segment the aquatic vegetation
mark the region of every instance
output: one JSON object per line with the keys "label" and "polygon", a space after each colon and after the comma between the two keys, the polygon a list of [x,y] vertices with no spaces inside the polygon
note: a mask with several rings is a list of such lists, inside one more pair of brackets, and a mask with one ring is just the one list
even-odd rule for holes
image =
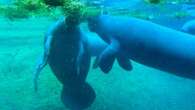
{"label": "aquatic vegetation", "polygon": [[163,0],[144,0],[145,2],[153,4],[158,4]]}
{"label": "aquatic vegetation", "polygon": [[171,3],[169,4],[174,4],[185,3],[189,3],[194,1],[192,0],[161,0],[161,3],[164,4]]}
{"label": "aquatic vegetation", "polygon": [[46,14],[42,16],[46,16],[45,15],[48,16],[53,20],[58,20],[60,15],[61,17],[63,15],[62,8],[63,7],[58,7],[54,8],[48,9],[50,11],[46,11],[45,13]]}
{"label": "aquatic vegetation", "polygon": [[182,19],[181,18],[189,16],[189,14],[188,13],[183,11],[181,11],[174,13],[174,15],[173,16],[178,19]]}
{"label": "aquatic vegetation", "polygon": [[[73,0],[16,0],[13,5],[6,7],[1,7],[5,10],[3,10],[4,16],[11,20],[18,19],[27,18],[33,16],[38,16],[42,15],[45,16],[51,16],[52,18],[56,18],[60,16],[60,15],[64,15],[68,17],[67,18],[69,25],[73,25],[71,26],[78,24],[84,20],[87,16],[91,16],[96,15],[100,12],[100,9],[92,7],[89,7],[79,1]],[[60,10],[57,6],[60,6],[61,8]],[[56,10],[57,8],[57,12]]]}
{"label": "aquatic vegetation", "polygon": [[3,15],[5,11],[5,7],[1,6],[0,7],[0,11],[1,9],[0,14],[1,15]]}
{"label": "aquatic vegetation", "polygon": [[134,10],[123,12],[115,10],[116,11],[109,10],[109,14],[117,16],[122,16],[120,15],[125,16],[127,16],[134,17],[147,20],[151,20],[152,19],[156,16],[157,16],[157,15],[149,13],[143,12],[140,10]]}
{"label": "aquatic vegetation", "polygon": [[40,0],[17,0],[14,4],[14,5],[23,9],[25,9],[29,11],[35,11],[41,9],[41,8],[45,8],[45,7],[44,3]]}
{"label": "aquatic vegetation", "polygon": [[154,15],[146,13],[144,13],[140,11],[133,11],[131,12],[126,16],[130,16],[143,19],[150,20],[154,18]]}
{"label": "aquatic vegetation", "polygon": [[101,9],[96,7],[86,7],[84,11],[83,9],[83,15],[84,17],[91,16],[95,16],[99,14],[100,12],[101,14]]}
{"label": "aquatic vegetation", "polygon": [[[89,5],[85,4],[84,3],[77,0],[16,0],[14,4],[14,6],[3,8],[6,10],[3,10],[5,14],[4,15],[10,19],[12,19],[12,20],[16,18],[18,19],[31,17],[32,16],[50,16],[50,17],[55,19],[62,15],[68,16],[68,24],[69,22],[71,26],[72,25],[78,24],[83,21],[89,16],[94,16],[100,13],[102,9],[99,7],[87,6]],[[141,12],[143,13],[138,13],[131,11],[123,13],[119,12],[116,10],[108,9],[108,12],[115,15],[117,14],[120,15],[128,16],[132,16],[145,19],[152,19],[154,16],[147,13],[148,14]],[[191,2],[191,0],[171,0],[173,1],[165,0],[146,0],[144,1],[150,4],[159,4],[159,6],[164,7],[163,3],[164,4],[171,2],[177,3],[184,2]],[[173,15],[177,18],[180,18],[185,16],[188,14],[184,13],[178,12]],[[60,8],[59,7],[61,8],[56,11],[56,8]]]}
{"label": "aquatic vegetation", "polygon": [[[192,0],[174,0],[171,2],[178,3],[189,3],[194,1]],[[166,1],[168,2],[169,0]]]}
{"label": "aquatic vegetation", "polygon": [[11,20],[18,19],[27,18],[34,15],[36,14],[34,13],[38,14],[38,12],[41,12],[39,11],[47,8],[46,5],[45,5],[39,0],[18,0],[16,1],[15,1],[13,5],[6,7],[1,7],[5,10],[3,10],[4,16]]}
{"label": "aquatic vegetation", "polygon": [[101,11],[102,10],[96,7],[91,7],[84,4],[78,1],[72,0],[65,0],[64,2],[63,9],[64,16],[65,14],[67,17],[67,23],[70,23],[67,25],[71,25],[73,26],[80,23],[80,22],[84,21],[87,17],[92,16],[98,15]]}
{"label": "aquatic vegetation", "polygon": [[185,3],[189,3],[194,1],[192,0],[143,0],[147,3],[152,4],[165,4],[169,3],[174,4]]}
{"label": "aquatic vegetation", "polygon": [[64,0],[43,0],[43,2],[47,5],[56,7],[54,6],[63,6],[64,2]]}
{"label": "aquatic vegetation", "polygon": [[17,7],[11,6],[10,6],[4,9],[4,16],[11,20],[17,19],[28,18],[29,16],[29,14],[27,10]]}
{"label": "aquatic vegetation", "polygon": [[63,11],[66,16],[67,16],[67,23],[69,24],[66,24],[71,26],[72,24],[72,26],[77,25],[79,24],[83,16],[83,11],[85,7],[83,6],[85,5],[79,2],[76,2],[71,0],[67,0],[65,1],[64,2]]}

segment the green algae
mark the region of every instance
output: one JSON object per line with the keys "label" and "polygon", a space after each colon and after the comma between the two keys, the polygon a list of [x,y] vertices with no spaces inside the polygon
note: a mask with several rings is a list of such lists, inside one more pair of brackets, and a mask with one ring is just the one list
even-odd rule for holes
{"label": "green algae", "polygon": [[177,11],[179,12],[175,12],[173,15],[175,18],[180,19],[185,18],[183,17],[188,17],[189,15],[190,14],[184,11]]}

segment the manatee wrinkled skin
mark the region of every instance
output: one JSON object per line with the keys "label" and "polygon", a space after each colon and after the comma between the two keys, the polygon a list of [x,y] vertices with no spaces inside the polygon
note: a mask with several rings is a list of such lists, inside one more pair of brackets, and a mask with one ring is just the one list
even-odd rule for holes
{"label": "manatee wrinkled skin", "polygon": [[195,38],[193,35],[178,31],[144,20],[130,17],[119,16],[103,15],[98,15],[100,16],[89,17],[88,24],[90,31],[97,33],[103,40],[109,44],[109,45],[102,53],[99,57],[98,62],[101,65],[105,60],[109,59],[113,60],[113,54],[122,54],[135,61],[144,65],[158,69],[164,71],[183,77],[191,79],[195,79]]}
{"label": "manatee wrinkled skin", "polygon": [[183,26],[181,30],[184,32],[194,35],[195,35],[195,20],[191,20],[187,22],[186,22]]}
{"label": "manatee wrinkled skin", "polygon": [[44,42],[44,52],[42,57],[39,61],[39,63],[37,66],[34,76],[34,83],[36,91],[37,89],[37,82],[40,72],[45,66],[48,63],[52,71],[57,78],[61,83],[63,87],[61,94],[61,99],[65,106],[66,106],[72,110],[82,110],[88,107],[92,104],[95,99],[96,96],[94,91],[92,87],[86,82],[86,79],[88,74],[90,63],[90,53],[88,47],[87,40],[83,33],[80,29],[80,26],[72,27],[67,27],[65,22],[65,18],[61,18],[61,19],[57,21],[54,25],[52,25],[48,32],[46,34]]}

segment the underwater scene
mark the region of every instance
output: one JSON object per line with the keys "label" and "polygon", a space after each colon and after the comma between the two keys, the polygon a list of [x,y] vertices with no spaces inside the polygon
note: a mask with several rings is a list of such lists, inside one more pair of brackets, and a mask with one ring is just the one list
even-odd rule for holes
{"label": "underwater scene", "polygon": [[0,110],[195,110],[195,0],[0,0]]}

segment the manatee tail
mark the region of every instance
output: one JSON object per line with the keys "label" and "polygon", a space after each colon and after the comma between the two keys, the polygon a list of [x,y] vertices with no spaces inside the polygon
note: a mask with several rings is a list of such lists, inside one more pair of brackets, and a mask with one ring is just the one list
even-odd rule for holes
{"label": "manatee tail", "polygon": [[63,88],[61,94],[61,100],[65,106],[72,110],[82,110],[87,108],[92,104],[95,99],[96,95],[94,90],[93,89],[89,84],[85,82],[85,83],[81,85],[71,86],[67,85],[63,85]]}

